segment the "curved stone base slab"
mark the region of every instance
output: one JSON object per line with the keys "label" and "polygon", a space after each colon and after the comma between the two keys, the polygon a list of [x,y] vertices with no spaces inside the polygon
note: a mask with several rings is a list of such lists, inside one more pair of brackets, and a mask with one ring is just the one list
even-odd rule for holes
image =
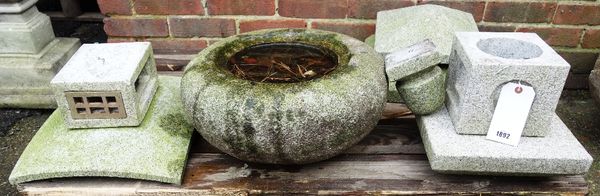
{"label": "curved stone base slab", "polygon": [[180,78],[176,77],[160,76],[159,81],[159,88],[144,120],[139,127],[84,129],[68,129],[59,111],[55,111],[42,126],[26,148],[14,168],[9,178],[11,185],[29,181],[53,178],[88,176],[99,176],[142,179],[176,184],[180,184],[185,165],[193,127],[184,120],[179,88]]}
{"label": "curved stone base slab", "polygon": [[56,104],[53,93],[50,86],[50,81],[81,45],[78,38],[58,38],[50,44],[38,55],[20,55],[14,54],[8,55],[6,54],[0,55],[0,108],[56,108]]}
{"label": "curved stone base slab", "polygon": [[556,114],[553,115],[548,136],[542,137],[525,137],[521,138],[519,145],[515,147],[485,139],[486,135],[461,135],[456,133],[446,108],[446,106],[431,115],[417,117],[417,121],[432,170],[443,173],[489,175],[543,176],[583,174],[587,172],[593,160],[591,156],[577,140]]}

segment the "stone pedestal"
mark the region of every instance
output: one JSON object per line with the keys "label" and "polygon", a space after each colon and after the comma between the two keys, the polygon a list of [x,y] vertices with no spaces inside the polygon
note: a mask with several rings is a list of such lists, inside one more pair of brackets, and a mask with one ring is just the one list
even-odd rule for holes
{"label": "stone pedestal", "polygon": [[545,136],[550,129],[551,120],[571,66],[535,33],[503,33],[481,32],[458,32],[456,36],[450,60],[446,92],[447,96],[446,103],[452,121],[457,132],[461,134],[486,134],[491,122],[497,100],[502,86],[509,82],[519,82],[533,87],[536,94],[523,132],[524,136]]}
{"label": "stone pedestal", "polygon": [[[450,58],[446,91],[446,107],[427,116],[417,116],[417,121],[430,164],[434,171],[445,173],[460,174],[538,176],[585,174],[594,160],[566,126],[554,112],[570,66],[537,35],[529,33],[488,33],[458,32],[456,37]],[[486,139],[485,135],[490,125],[501,87],[508,82],[520,81],[525,85],[531,85],[536,93],[519,146],[511,146]]]}
{"label": "stone pedestal", "polygon": [[55,38],[51,25],[49,17],[39,12],[34,5],[37,0],[2,0],[0,3],[0,108],[8,107],[15,108],[55,108],[56,106],[49,83],[56,73],[57,73],[81,44],[77,38]]}

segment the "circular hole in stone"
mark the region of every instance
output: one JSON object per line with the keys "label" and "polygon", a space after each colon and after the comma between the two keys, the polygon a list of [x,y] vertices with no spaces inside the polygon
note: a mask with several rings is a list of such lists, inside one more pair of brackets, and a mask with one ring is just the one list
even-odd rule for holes
{"label": "circular hole in stone", "polygon": [[323,47],[300,43],[266,43],[248,47],[233,55],[228,61],[226,66],[231,73],[240,78],[257,82],[282,83],[287,83],[307,81],[324,76],[336,69],[338,63],[337,56],[333,51]]}
{"label": "circular hole in stone", "polygon": [[489,38],[478,41],[477,46],[480,50],[491,55],[509,59],[529,59],[539,57],[543,52],[540,47],[532,43],[524,41],[514,39],[506,38]]}

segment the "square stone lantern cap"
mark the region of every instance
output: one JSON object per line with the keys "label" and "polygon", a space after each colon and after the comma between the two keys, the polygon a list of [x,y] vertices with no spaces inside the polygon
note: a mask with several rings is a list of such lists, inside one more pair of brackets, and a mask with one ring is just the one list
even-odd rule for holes
{"label": "square stone lantern cap", "polygon": [[442,58],[441,63],[446,64],[452,49],[452,43],[455,32],[478,32],[477,25],[471,14],[458,10],[438,5],[434,5],[429,4],[377,12],[377,19],[374,49],[379,53],[386,55],[399,49],[413,45],[425,39],[431,40],[435,45]]}
{"label": "square stone lantern cap", "polygon": [[69,84],[110,83],[131,84],[136,80],[137,75],[144,66],[137,66],[142,62],[152,53],[148,52],[151,48],[150,42],[136,42],[134,43],[117,43],[95,44],[83,44],[68,62],[54,78],[51,82],[54,84],[66,83]]}
{"label": "square stone lantern cap", "polygon": [[137,126],[142,122],[157,87],[157,75],[150,42],[131,43],[85,44],[79,49],[54,78],[51,82],[59,108],[63,111],[67,123],[70,128]]}

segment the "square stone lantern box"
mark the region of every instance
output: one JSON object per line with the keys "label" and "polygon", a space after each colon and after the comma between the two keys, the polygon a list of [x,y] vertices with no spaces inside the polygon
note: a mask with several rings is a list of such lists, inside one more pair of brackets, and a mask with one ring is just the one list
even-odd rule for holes
{"label": "square stone lantern box", "polygon": [[157,87],[157,73],[150,43],[146,42],[131,43],[84,44],[73,56],[56,76],[51,81],[57,103],[69,128],[117,127],[124,126],[138,126],[143,120]]}
{"label": "square stone lantern box", "polygon": [[544,136],[548,134],[559,98],[571,66],[535,33],[503,33],[481,32],[460,32],[456,34],[450,60],[446,91],[446,105],[456,131],[461,134],[486,134],[491,122],[501,87],[508,82],[519,82],[524,85],[532,86],[536,94],[523,132],[524,136]]}

